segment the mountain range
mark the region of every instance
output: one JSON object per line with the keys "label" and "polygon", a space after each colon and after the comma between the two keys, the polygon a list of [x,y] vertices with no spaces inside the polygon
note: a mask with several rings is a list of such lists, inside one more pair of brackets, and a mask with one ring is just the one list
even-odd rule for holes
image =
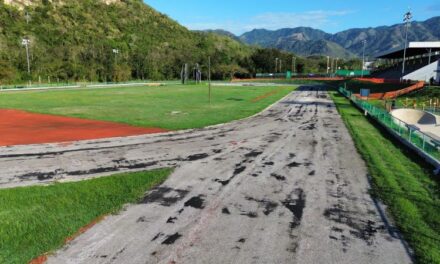
{"label": "mountain range", "polygon": [[[405,33],[405,24],[396,24],[391,26],[383,26],[372,28],[355,28],[346,30],[333,34],[327,33],[321,30],[308,27],[286,28],[277,30],[255,29],[240,36],[235,36],[231,33],[220,30],[216,30],[210,31],[215,33],[237,38],[244,43],[264,47],[275,48],[295,53],[302,56],[321,55],[344,58],[358,57],[362,56],[363,50],[363,40],[366,40],[365,52],[366,56],[373,56],[403,46]],[[408,33],[408,41],[436,41],[440,40],[440,15],[422,22],[412,22]]]}

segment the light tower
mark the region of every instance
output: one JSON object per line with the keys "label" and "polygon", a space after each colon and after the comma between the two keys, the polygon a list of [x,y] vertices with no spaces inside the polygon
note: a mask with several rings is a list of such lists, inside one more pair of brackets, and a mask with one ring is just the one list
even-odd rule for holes
{"label": "light tower", "polygon": [[339,58],[336,58],[336,60],[335,71],[334,71],[336,75],[338,68],[338,62]]}
{"label": "light tower", "polygon": [[296,73],[296,57],[292,56],[292,73]]}
{"label": "light tower", "polygon": [[406,52],[408,44],[408,33],[410,24],[413,17],[411,11],[409,10],[404,16],[404,20],[402,20],[406,23],[405,42],[403,59],[402,70],[402,74],[401,78],[402,80],[405,74],[406,55]]}
{"label": "light tower", "polygon": [[363,45],[363,52],[362,67],[362,72],[361,76],[362,78],[364,77],[364,73],[365,57],[365,50],[367,41],[365,40],[362,41]]}
{"label": "light tower", "polygon": [[112,51],[115,56],[115,64],[117,64],[117,57],[120,51],[118,50],[120,49],[112,49]]}
{"label": "light tower", "polygon": [[27,65],[27,71],[30,76],[31,71],[30,70],[30,63],[29,50],[29,46],[31,41],[26,37],[22,39],[22,44],[25,48],[26,49]]}
{"label": "light tower", "polygon": [[329,68],[330,60],[330,56],[327,56],[327,75],[329,74],[330,66]]}

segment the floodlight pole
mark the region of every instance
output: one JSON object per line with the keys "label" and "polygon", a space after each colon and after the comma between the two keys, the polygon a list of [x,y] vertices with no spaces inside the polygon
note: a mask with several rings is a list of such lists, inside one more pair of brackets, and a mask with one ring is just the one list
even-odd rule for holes
{"label": "floodlight pole", "polygon": [[336,73],[338,69],[338,62],[339,58],[336,58],[336,63],[334,72],[336,75]]}
{"label": "floodlight pole", "polygon": [[279,72],[278,71],[278,62],[279,58],[276,58],[275,61],[275,73]]}
{"label": "floodlight pole", "polygon": [[22,41],[22,45],[25,46],[26,51],[27,63],[27,71],[30,76],[31,71],[30,70],[30,65],[29,48],[30,40],[27,38],[23,38]]}
{"label": "floodlight pole", "polygon": [[327,76],[329,73],[329,68],[330,60],[330,56],[327,56]]}
{"label": "floodlight pole", "polygon": [[405,42],[403,60],[402,71],[402,75],[401,79],[403,80],[404,75],[405,73],[406,55],[407,48],[408,44],[408,36],[409,26],[412,18],[412,14],[410,10],[404,15],[404,21],[406,24]]}
{"label": "floodlight pole", "polygon": [[330,74],[334,73],[333,72],[334,67],[334,63],[335,59],[333,58],[331,58],[330,65]]}
{"label": "floodlight pole", "polygon": [[362,67],[362,71],[361,76],[362,78],[364,77],[364,73],[365,57],[365,49],[367,41],[365,40],[361,41],[363,42],[363,52]]}
{"label": "floodlight pole", "polygon": [[113,49],[112,52],[114,53],[115,57],[115,63],[117,66],[117,57],[119,53],[119,49]]}
{"label": "floodlight pole", "polygon": [[28,11],[25,12],[26,24],[29,24],[30,16]]}
{"label": "floodlight pole", "polygon": [[282,73],[282,61],[280,58],[279,63],[279,72]]}

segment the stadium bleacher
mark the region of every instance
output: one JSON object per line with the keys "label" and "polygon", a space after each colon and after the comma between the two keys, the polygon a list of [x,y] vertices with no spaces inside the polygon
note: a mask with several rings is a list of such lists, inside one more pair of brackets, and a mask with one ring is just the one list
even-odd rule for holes
{"label": "stadium bleacher", "polygon": [[387,52],[375,57],[378,59],[384,60],[389,67],[383,68],[372,73],[372,77],[377,78],[381,78],[393,80],[398,80],[400,79],[418,81],[424,81],[428,82],[432,79],[440,83],[440,42],[410,42],[409,46],[407,49],[407,54],[404,74],[402,76],[402,64],[404,49],[402,48]]}

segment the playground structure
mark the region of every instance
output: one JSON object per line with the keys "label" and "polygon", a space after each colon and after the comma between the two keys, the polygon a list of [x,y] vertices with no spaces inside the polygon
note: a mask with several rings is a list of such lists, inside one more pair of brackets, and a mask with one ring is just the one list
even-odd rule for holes
{"label": "playground structure", "polygon": [[429,135],[434,138],[440,141],[440,116],[435,115],[431,113],[420,110],[414,109],[401,108],[403,109],[398,109],[391,111],[391,115],[396,118],[404,122],[409,125],[413,126],[417,129],[424,133]]}
{"label": "playground structure", "polygon": [[378,107],[372,104],[342,87],[340,87],[339,92],[351,101],[357,107],[374,120],[386,130],[394,137],[404,145],[411,149],[434,167],[436,174],[440,173],[440,127],[437,125],[440,120],[438,116],[423,111],[412,109],[403,109],[395,110],[390,113],[384,109]]}

